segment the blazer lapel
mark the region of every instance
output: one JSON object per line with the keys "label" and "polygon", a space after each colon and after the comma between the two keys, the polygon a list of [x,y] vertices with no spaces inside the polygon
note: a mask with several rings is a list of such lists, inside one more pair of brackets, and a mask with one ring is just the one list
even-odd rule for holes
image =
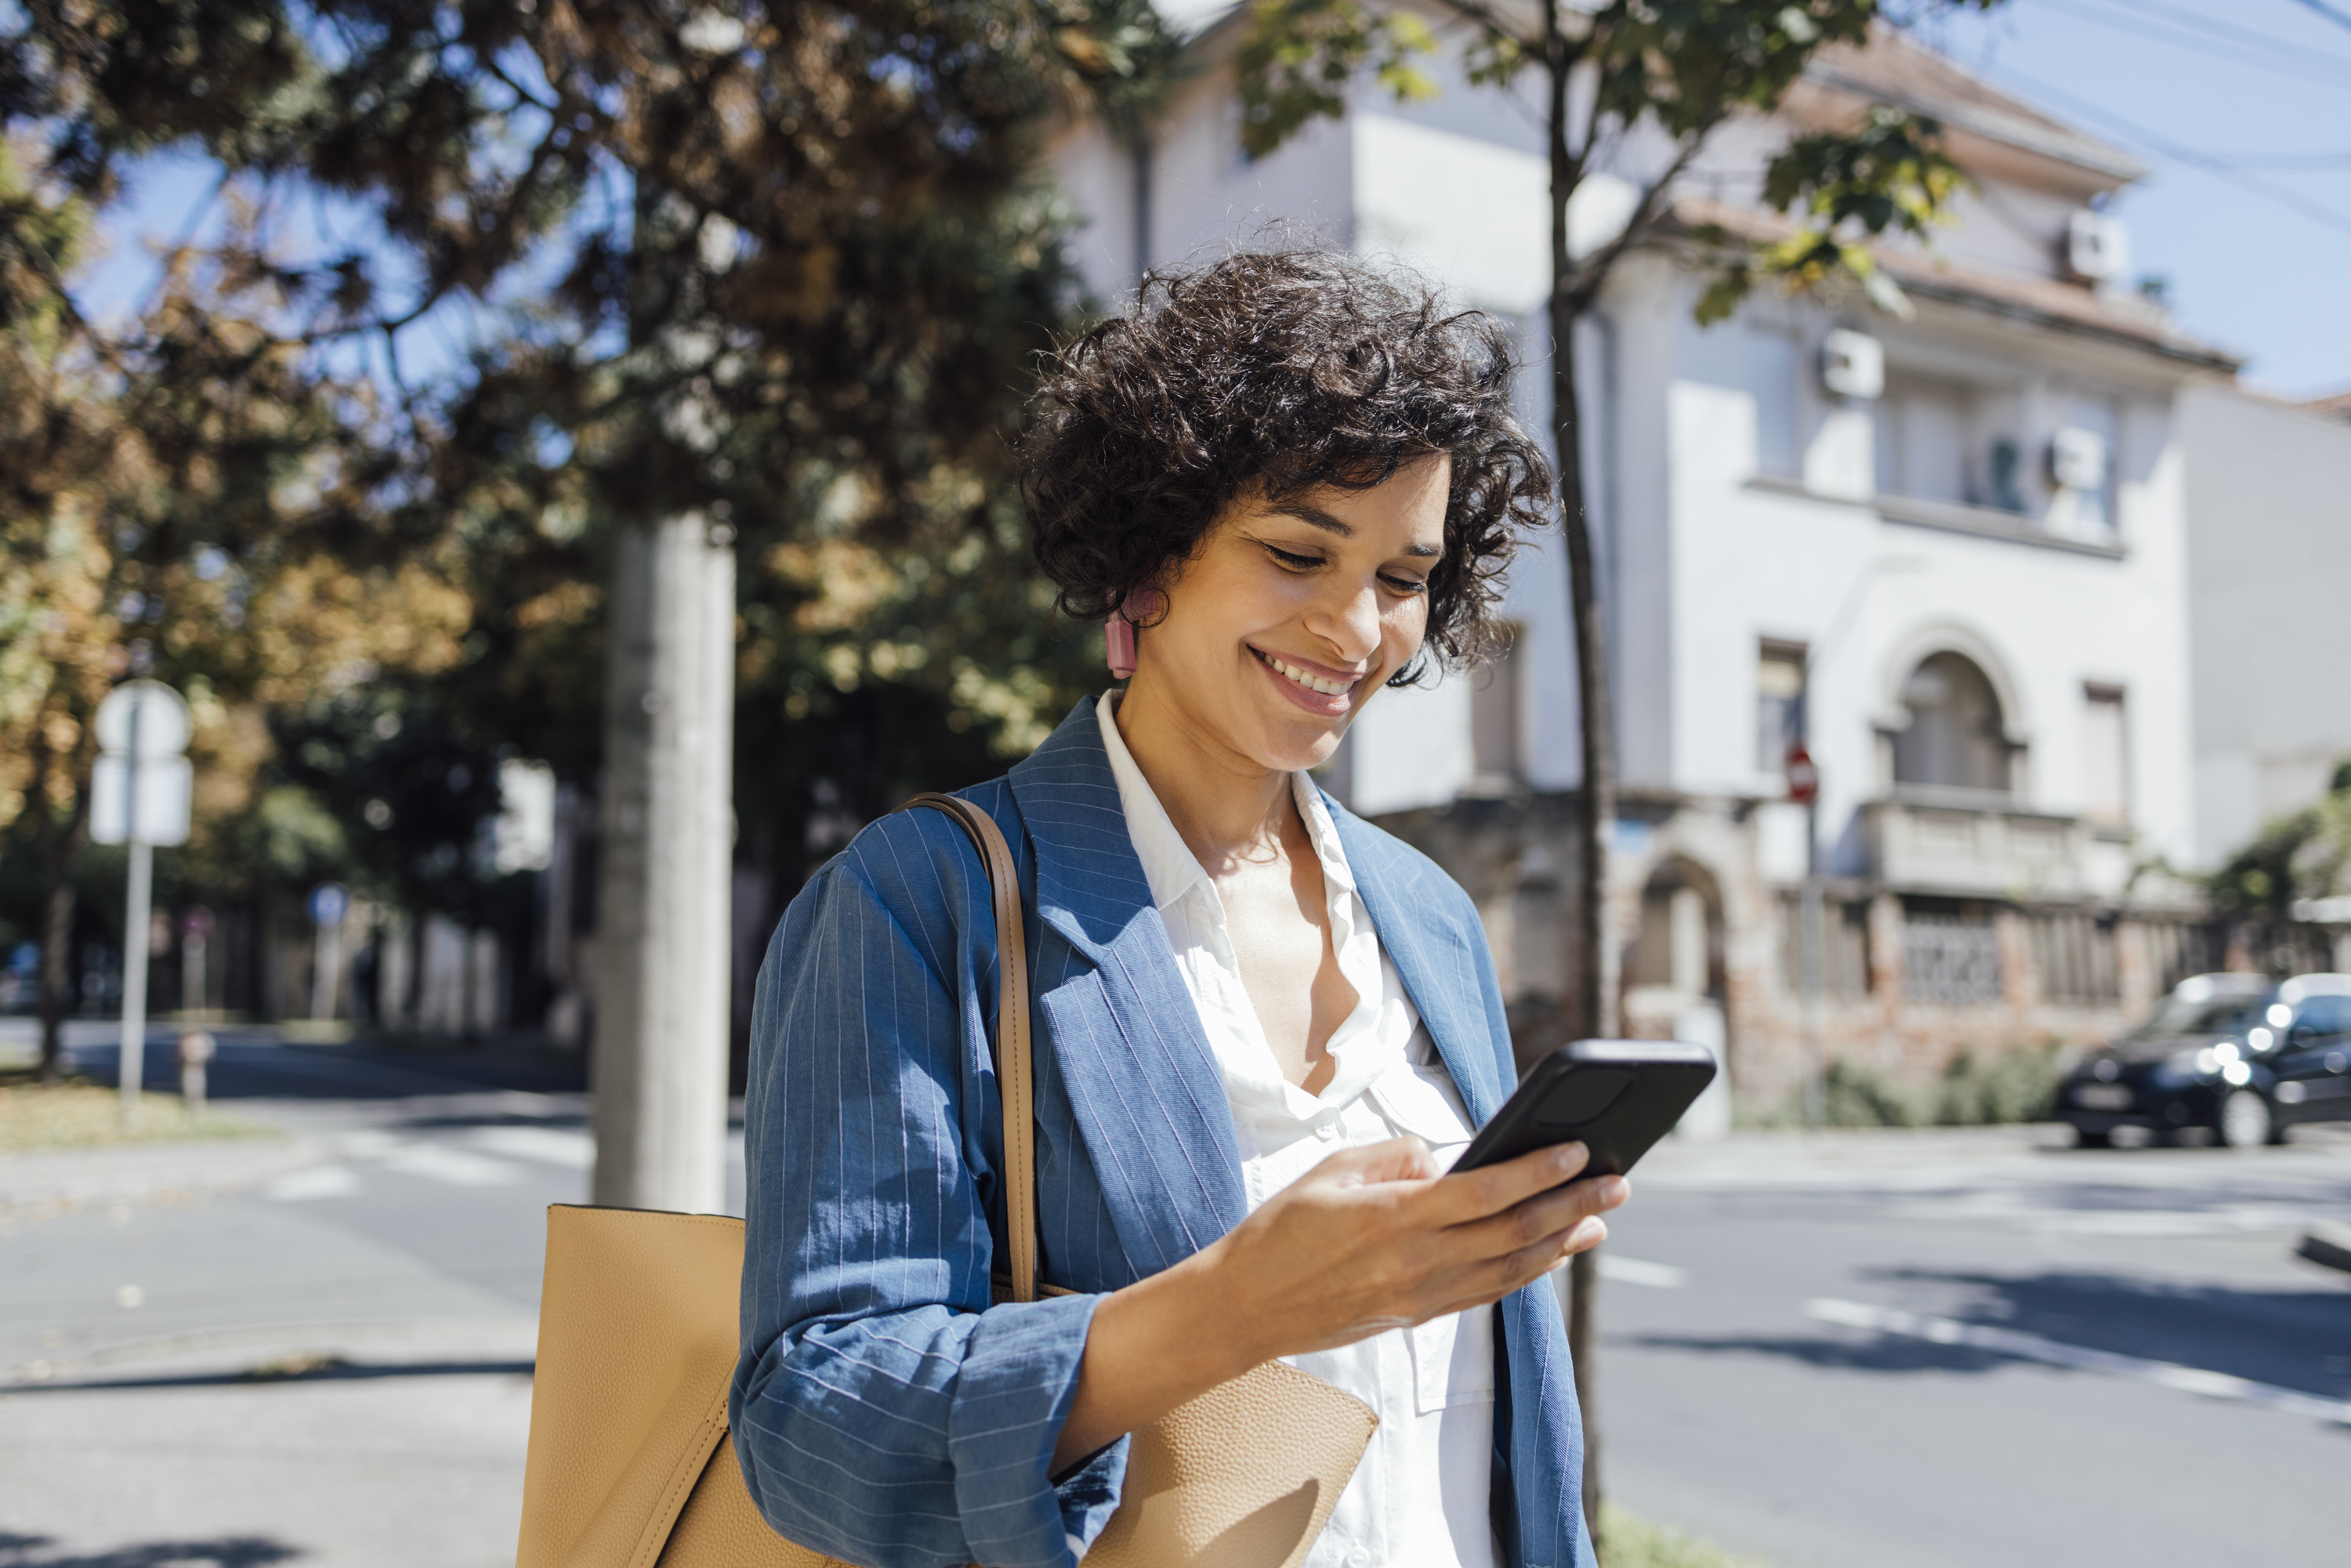
{"label": "blazer lapel", "polygon": [[1074,951],[1061,962],[1042,959],[1035,985],[1053,1047],[1050,1069],[1061,1078],[1126,1256],[1144,1273],[1171,1266],[1228,1231],[1247,1212],[1235,1132],[1220,1073],[1167,942],[1130,838],[1091,698],[1085,698],[1038,751],[1010,770],[1009,781],[1034,852],[1038,916]]}
{"label": "blazer lapel", "polygon": [[1422,884],[1433,874],[1426,863],[1332,800],[1324,794],[1350,865],[1384,951],[1395,967],[1475,1124],[1481,1124],[1499,1108],[1508,1092],[1499,1062],[1508,1055],[1508,1042],[1495,1042],[1485,1008],[1482,979],[1469,941],[1482,941],[1482,933],[1465,933],[1436,913],[1446,902]]}

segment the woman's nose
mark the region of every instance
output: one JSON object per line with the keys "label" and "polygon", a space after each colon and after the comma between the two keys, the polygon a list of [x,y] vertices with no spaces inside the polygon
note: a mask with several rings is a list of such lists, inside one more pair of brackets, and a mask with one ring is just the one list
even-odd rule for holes
{"label": "woman's nose", "polygon": [[1366,584],[1358,589],[1340,594],[1318,607],[1318,613],[1310,620],[1308,630],[1331,641],[1341,661],[1353,662],[1367,658],[1378,649],[1381,640],[1380,612],[1376,585]]}

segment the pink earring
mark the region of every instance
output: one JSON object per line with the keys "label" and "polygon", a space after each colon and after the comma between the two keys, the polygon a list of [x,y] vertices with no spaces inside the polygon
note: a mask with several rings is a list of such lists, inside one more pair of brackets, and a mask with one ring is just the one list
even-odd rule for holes
{"label": "pink earring", "polygon": [[1131,679],[1137,667],[1137,622],[1156,615],[1164,610],[1164,600],[1154,591],[1141,590],[1130,594],[1106,621],[1104,632],[1108,666],[1114,679]]}

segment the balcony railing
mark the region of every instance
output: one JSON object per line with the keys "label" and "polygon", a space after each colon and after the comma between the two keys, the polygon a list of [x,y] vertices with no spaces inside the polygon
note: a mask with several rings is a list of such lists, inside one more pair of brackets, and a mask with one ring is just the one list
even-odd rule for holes
{"label": "balcony railing", "polygon": [[2127,872],[2126,856],[2076,818],[2020,809],[2003,796],[1980,791],[1906,789],[1895,798],[1864,806],[1863,825],[1871,877],[1897,888],[1962,895],[2061,900],[2115,895]]}

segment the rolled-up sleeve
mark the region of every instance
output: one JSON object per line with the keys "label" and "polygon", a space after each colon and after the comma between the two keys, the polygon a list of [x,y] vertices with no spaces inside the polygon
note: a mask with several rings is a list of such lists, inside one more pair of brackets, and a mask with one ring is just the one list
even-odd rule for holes
{"label": "rolled-up sleeve", "polygon": [[1055,1483],[1050,1458],[1072,1401],[1096,1296],[990,1306],[993,1082],[981,1021],[992,996],[993,944],[973,930],[969,882],[949,873],[954,852],[907,813],[870,829],[796,898],[768,950],[755,1003],[745,1133],[748,1194],[741,1357],[729,1401],[735,1442],[751,1493],[770,1524],[793,1541],[872,1568],[1067,1566],[1107,1522],[1123,1471],[1123,1441]]}

